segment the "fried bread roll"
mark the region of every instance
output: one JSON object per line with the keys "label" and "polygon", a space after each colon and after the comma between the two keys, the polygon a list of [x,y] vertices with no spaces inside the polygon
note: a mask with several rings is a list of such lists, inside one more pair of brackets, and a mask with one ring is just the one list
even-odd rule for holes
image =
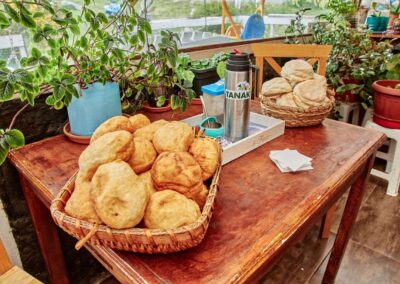
{"label": "fried bread roll", "polygon": [[194,139],[194,132],[191,126],[186,123],[179,121],[173,121],[163,126],[156,131],[153,138],[153,143],[155,148],[158,153],[167,152],[177,152],[188,151],[188,150]]}
{"label": "fried bread roll", "polygon": [[78,162],[80,170],[87,180],[91,180],[92,176],[100,165],[120,159],[124,161],[129,160],[131,156],[134,152],[134,144],[131,133],[127,131],[122,130],[107,133],[101,136],[88,146],[82,153],[79,158]]}
{"label": "fried bread roll", "polygon": [[157,154],[152,143],[148,140],[141,137],[134,138],[135,150],[133,154],[128,162],[134,170],[136,174],[139,174],[146,171],[150,169],[152,165],[156,158]]}
{"label": "fried bread roll", "polygon": [[90,142],[91,143],[97,139],[101,136],[107,133],[113,132],[119,130],[125,130],[131,132],[132,132],[132,126],[128,118],[124,116],[116,116],[109,119],[104,122],[99,126],[97,128],[92,135]]}
{"label": "fried bread roll", "polygon": [[189,152],[195,159],[200,166],[202,171],[202,179],[206,180],[213,176],[216,170],[219,165],[221,157],[221,147],[219,143],[214,139],[206,137],[204,138],[196,138],[190,147]]}
{"label": "fried bread roll", "polygon": [[142,220],[149,197],[149,194],[144,183],[138,178],[130,166],[125,162],[120,160],[101,165],[97,170],[91,182],[91,197],[96,211],[101,220],[109,227],[117,229],[124,229],[134,227]]}
{"label": "fried bread roll", "polygon": [[146,210],[144,220],[146,227],[153,229],[169,229],[178,228],[195,222],[199,217],[201,215],[199,207],[194,201],[175,191],[171,190],[165,190],[154,193],[150,198],[150,200]]}
{"label": "fried bread roll", "polygon": [[202,171],[199,165],[193,156],[186,152],[164,152],[158,156],[151,169],[151,174],[154,186],[158,191],[168,189],[174,190],[190,198],[192,196],[201,191],[203,182],[202,177]]}

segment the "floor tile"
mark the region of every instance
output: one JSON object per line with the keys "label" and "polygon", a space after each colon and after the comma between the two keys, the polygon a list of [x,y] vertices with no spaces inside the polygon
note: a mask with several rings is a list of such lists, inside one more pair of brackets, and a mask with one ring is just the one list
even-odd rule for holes
{"label": "floor tile", "polygon": [[[400,263],[384,256],[352,241],[350,241],[347,247],[347,249],[338,273],[335,284],[351,284],[355,283],[360,284],[384,284],[398,284],[400,279]],[[322,265],[308,283],[313,284],[320,284],[327,264],[328,258],[326,258]]]}
{"label": "floor tile", "polygon": [[397,197],[390,196],[386,194],[387,186],[387,182],[383,180],[381,180],[378,186],[368,198],[366,202],[367,205],[370,205],[376,208],[379,212],[383,212],[387,214],[393,214],[399,216],[400,216],[400,195],[396,196]]}
{"label": "floor tile", "polygon": [[400,262],[400,217],[393,214],[388,214],[384,211],[381,211],[374,206],[365,204],[361,209],[359,213],[350,238],[366,247],[371,249]]}
{"label": "floor tile", "polygon": [[[342,198],[341,196],[337,203],[337,208],[336,208],[334,220],[331,227],[331,232],[332,232],[336,234],[338,229],[343,212],[346,204],[349,191],[348,189],[345,194],[343,194]],[[369,197],[375,190],[379,185],[381,181],[379,178],[373,177],[371,176],[366,188],[363,199],[363,204],[367,201]]]}
{"label": "floor tile", "polygon": [[334,241],[335,235],[332,233],[330,238],[326,240],[319,239],[319,226],[314,226],[306,235],[303,239],[292,246],[284,256],[279,263],[279,265],[275,266],[264,278],[261,283],[303,283],[312,276],[324,259],[329,253]]}

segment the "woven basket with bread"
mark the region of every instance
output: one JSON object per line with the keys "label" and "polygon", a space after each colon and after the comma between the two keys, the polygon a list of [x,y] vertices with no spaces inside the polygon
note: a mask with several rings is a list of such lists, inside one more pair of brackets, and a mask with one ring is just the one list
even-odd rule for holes
{"label": "woven basket with bread", "polygon": [[329,115],[333,108],[335,100],[334,97],[335,93],[328,88],[326,79],[324,76],[314,73],[313,67],[307,61],[300,59],[288,61],[282,68],[281,77],[274,78],[264,83],[260,95],[260,99],[262,111],[265,115],[284,120],[287,127],[298,127],[318,125]]}
{"label": "woven basket with bread", "polygon": [[162,119],[151,123],[146,116],[139,114],[131,117],[119,116],[111,118],[96,129],[87,148],[81,154],[78,161],[79,169],[67,183],[51,205],[51,212],[54,220],[58,226],[79,240],[76,246],[77,250],[87,242],[96,245],[102,245],[117,249],[145,253],[167,253],[181,251],[195,246],[201,242],[205,235],[211,217],[217,191],[221,157],[221,147],[216,140],[196,135],[194,129],[187,124],[179,121],[168,122]]}

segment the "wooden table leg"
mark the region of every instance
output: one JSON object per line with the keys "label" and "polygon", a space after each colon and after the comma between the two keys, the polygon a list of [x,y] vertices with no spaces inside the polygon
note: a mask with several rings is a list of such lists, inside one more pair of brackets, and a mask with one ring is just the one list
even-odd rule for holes
{"label": "wooden table leg", "polygon": [[30,186],[29,182],[24,177],[20,176],[20,181],[25,198],[32,220],[43,258],[49,275],[49,279],[51,283],[64,284],[70,283],[64,259],[56,226],[51,217],[49,209],[37,198]]}
{"label": "wooden table leg", "polygon": [[327,212],[324,216],[321,223],[320,234],[320,238],[324,239],[328,239],[330,235],[330,229],[333,222],[334,217],[336,209],[336,204],[334,204]]}
{"label": "wooden table leg", "polygon": [[329,284],[334,283],[341,261],[350,237],[351,230],[355,222],[363,197],[365,188],[368,181],[369,175],[376,156],[372,156],[367,163],[360,176],[355,181],[350,190],[349,194],[335,241],[322,282],[324,284]]}

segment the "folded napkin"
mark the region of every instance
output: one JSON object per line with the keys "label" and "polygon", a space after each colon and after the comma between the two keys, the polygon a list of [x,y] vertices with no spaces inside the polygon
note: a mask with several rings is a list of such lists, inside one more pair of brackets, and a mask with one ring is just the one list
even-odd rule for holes
{"label": "folded napkin", "polygon": [[283,173],[309,170],[313,169],[311,163],[312,159],[300,153],[296,150],[284,149],[286,150],[271,151],[269,156],[271,159]]}

